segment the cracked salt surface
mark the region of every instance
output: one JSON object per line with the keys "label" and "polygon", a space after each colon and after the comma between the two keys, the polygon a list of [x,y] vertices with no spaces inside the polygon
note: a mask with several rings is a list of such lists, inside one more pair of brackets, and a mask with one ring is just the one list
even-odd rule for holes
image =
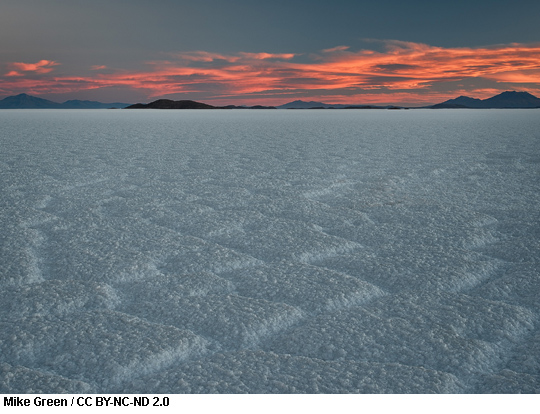
{"label": "cracked salt surface", "polygon": [[302,111],[53,111],[0,111],[0,393],[540,393],[540,231],[540,121],[535,110]]}

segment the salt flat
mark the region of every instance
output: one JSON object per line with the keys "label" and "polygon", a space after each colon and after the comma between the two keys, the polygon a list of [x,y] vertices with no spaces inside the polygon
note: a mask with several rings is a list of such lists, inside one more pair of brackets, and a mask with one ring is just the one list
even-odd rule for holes
{"label": "salt flat", "polygon": [[540,393],[540,119],[537,110],[288,111],[284,110],[239,111],[0,110],[0,393],[59,392],[122,393],[240,393]]}

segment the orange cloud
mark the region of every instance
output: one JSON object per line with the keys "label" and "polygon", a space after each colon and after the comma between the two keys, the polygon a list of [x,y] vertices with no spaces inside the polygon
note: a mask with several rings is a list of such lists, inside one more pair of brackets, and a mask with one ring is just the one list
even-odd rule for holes
{"label": "orange cloud", "polygon": [[[33,92],[70,91],[120,86],[139,89],[149,98],[175,94],[196,94],[202,100],[213,102],[241,98],[242,102],[279,103],[291,98],[320,99],[327,102],[378,103],[386,102],[433,103],[463,94],[483,97],[490,96],[515,84],[521,90],[540,91],[540,44],[515,44],[476,48],[445,48],[416,43],[397,41],[384,41],[384,51],[364,50],[352,51],[346,46],[325,49],[319,54],[302,56],[291,53],[240,53],[228,55],[199,51],[170,55],[170,61],[149,62],[149,69],[141,72],[126,71],[88,76],[68,76],[33,79],[17,76],[22,71],[42,74],[49,72],[57,62],[41,61],[35,64],[14,63],[3,87]],[[464,82],[473,85],[466,89],[458,85]]]}
{"label": "orange cloud", "polygon": [[23,76],[25,75],[21,73],[16,71],[11,71],[7,73],[3,76],[10,77],[19,76]]}
{"label": "orange cloud", "polygon": [[348,83],[350,87],[359,87],[363,85],[371,87],[389,87],[395,89],[406,89],[425,88],[439,82],[481,77],[494,78],[497,73],[540,69],[540,46],[528,46],[514,45],[491,48],[461,48],[447,49],[425,45],[403,42],[389,42],[386,52],[361,51],[357,52],[343,52],[320,63],[313,64],[305,67],[311,77],[329,79],[339,83]]}
{"label": "orange cloud", "polygon": [[495,80],[499,82],[517,83],[524,84],[530,83],[531,84],[536,84],[540,85],[540,70],[515,70],[515,71],[496,73],[484,76],[487,78]]}
{"label": "orange cloud", "polygon": [[[41,74],[48,73],[52,71],[54,66],[59,65],[59,63],[52,61],[46,60],[42,60],[36,63],[11,62],[10,66],[20,71],[31,72]],[[12,73],[14,72],[9,72]]]}

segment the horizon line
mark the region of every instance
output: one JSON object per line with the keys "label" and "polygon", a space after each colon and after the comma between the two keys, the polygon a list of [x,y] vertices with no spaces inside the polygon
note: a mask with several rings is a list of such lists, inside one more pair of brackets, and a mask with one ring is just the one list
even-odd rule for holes
{"label": "horizon line", "polygon": [[[14,95],[10,95],[0,99],[2,101],[8,98],[20,96],[22,95],[45,100],[60,105],[65,104],[71,101],[88,102],[94,102],[102,104],[119,104],[131,106],[139,104],[144,105],[148,105],[161,100],[172,101],[172,102],[187,101],[206,104],[218,108],[222,108],[228,106],[244,107],[248,108],[256,106],[271,107],[278,109],[289,109],[278,107],[296,102],[320,104],[332,106],[344,107],[380,107],[383,109],[394,106],[395,107],[417,109],[428,108],[432,106],[441,104],[447,101],[464,97],[483,101],[505,93],[525,93],[530,95],[535,98],[540,99],[536,96],[527,91],[507,90],[487,98],[482,99],[464,95],[448,99],[442,102],[423,104],[421,106],[390,103],[332,103],[319,101],[296,99],[277,105],[271,105],[257,104],[253,105],[239,104],[222,104],[218,105],[201,100],[187,99],[181,99],[159,98],[153,100],[145,103],[141,102],[137,102],[133,103],[116,101],[114,102],[108,102],[96,101],[88,99],[70,99],[60,102],[34,95],[24,92]],[[315,107],[311,108],[290,108],[293,109],[333,109],[331,108],[324,108]],[[334,108],[337,109],[345,109],[343,108]]]}

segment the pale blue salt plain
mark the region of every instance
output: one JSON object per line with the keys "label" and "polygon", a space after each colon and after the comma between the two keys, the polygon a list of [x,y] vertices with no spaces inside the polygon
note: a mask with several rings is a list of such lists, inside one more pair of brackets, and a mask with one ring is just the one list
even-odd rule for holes
{"label": "pale blue salt plain", "polygon": [[252,111],[0,110],[0,393],[540,393],[540,118],[538,110]]}

